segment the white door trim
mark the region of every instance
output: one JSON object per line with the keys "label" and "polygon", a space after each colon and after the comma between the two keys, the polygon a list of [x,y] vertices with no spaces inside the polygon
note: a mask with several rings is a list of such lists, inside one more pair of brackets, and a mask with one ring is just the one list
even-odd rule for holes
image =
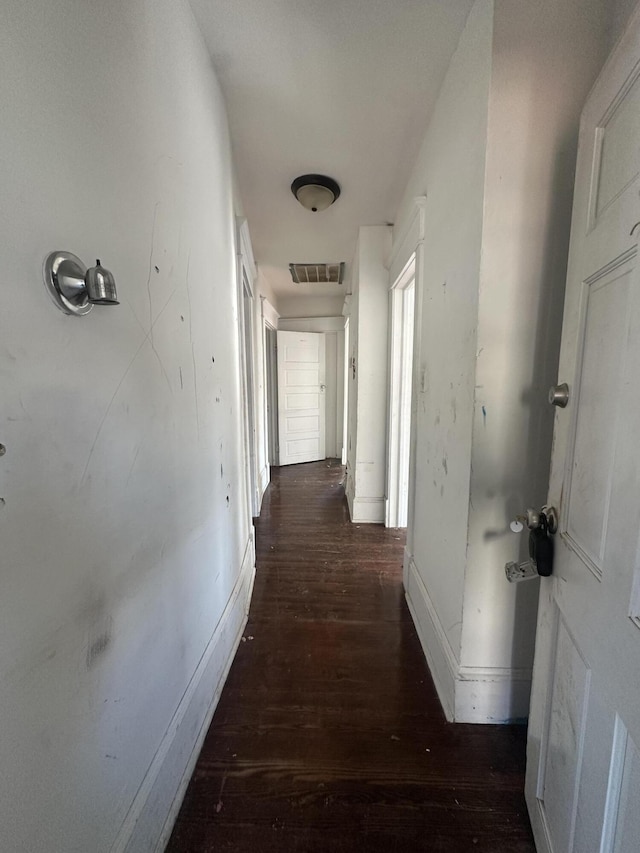
{"label": "white door trim", "polygon": [[411,424],[410,409],[408,413],[408,424],[405,420],[412,390],[413,360],[412,346],[414,327],[412,312],[408,314],[410,289],[415,287],[415,254],[412,255],[397,280],[390,285],[389,392],[387,418],[388,426],[386,503],[385,508],[385,527],[405,527],[407,522],[407,473]]}
{"label": "white door trim", "polygon": [[256,269],[246,219],[237,217],[237,288],[238,322],[243,408],[243,429],[245,466],[245,480],[251,517],[258,517],[260,509],[259,474],[257,467],[256,437],[255,358],[254,282],[256,277]]}
{"label": "white door trim", "polygon": [[[415,197],[412,211],[404,227],[399,229],[398,237],[394,240],[389,260],[390,282],[396,281],[411,258],[415,254],[415,299],[414,304],[413,377],[409,464],[409,495],[407,515],[407,535],[405,551],[408,558],[414,553],[413,523],[415,506],[415,475],[416,465],[417,385],[420,370],[423,292],[422,281],[424,261],[424,246],[427,196]],[[408,582],[407,571],[409,560],[405,559],[404,585],[406,591]]]}

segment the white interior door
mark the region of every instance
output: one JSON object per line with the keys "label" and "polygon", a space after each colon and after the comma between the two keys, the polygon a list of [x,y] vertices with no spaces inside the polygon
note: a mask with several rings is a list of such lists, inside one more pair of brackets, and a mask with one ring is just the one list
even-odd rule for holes
{"label": "white interior door", "polygon": [[538,850],[556,853],[637,853],[640,849],[640,284],[637,258],[640,212],[640,17],[636,16],[591,93],[582,118],[559,377],[570,386],[569,406],[557,410],[549,499],[561,512],[553,576],[542,581],[529,735],[526,794]]}
{"label": "white interior door", "polygon": [[277,331],[278,402],[279,464],[285,465],[325,459],[325,338],[323,333]]}

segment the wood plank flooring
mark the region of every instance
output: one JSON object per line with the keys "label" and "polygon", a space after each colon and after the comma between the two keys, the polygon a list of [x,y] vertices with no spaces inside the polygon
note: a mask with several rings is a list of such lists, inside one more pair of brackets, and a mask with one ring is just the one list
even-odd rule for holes
{"label": "wood plank flooring", "polygon": [[233,851],[240,853],[393,853],[432,852],[534,853],[534,848],[523,796],[525,728],[450,724],[445,722],[404,598],[402,586],[403,533],[374,525],[350,524],[342,485],[343,469],[334,461],[272,469],[272,478],[257,525],[257,575],[249,621],[201,753],[167,850],[171,853]]}

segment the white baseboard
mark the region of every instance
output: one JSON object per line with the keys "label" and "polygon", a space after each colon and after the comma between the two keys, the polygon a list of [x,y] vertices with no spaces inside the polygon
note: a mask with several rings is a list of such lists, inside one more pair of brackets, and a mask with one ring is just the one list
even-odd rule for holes
{"label": "white baseboard", "polygon": [[455,720],[455,680],[459,664],[450,645],[427,590],[419,574],[412,555],[405,553],[406,575],[405,589],[407,601],[434,683],[439,698],[447,720],[451,722]]}
{"label": "white baseboard", "polygon": [[494,724],[524,722],[528,719],[531,684],[531,671],[507,668],[494,668],[460,667],[456,684],[455,709],[455,720],[461,722]]}
{"label": "white baseboard", "polygon": [[447,720],[458,722],[487,724],[521,722],[525,721],[528,715],[531,678],[531,670],[496,667],[485,668],[461,666],[450,644],[437,614],[435,606],[418,571],[413,557],[405,551],[405,588],[408,605],[441,703]]}
{"label": "white baseboard", "polygon": [[351,520],[353,520],[353,503],[354,499],[353,488],[353,480],[347,471],[345,487],[345,494],[347,501],[349,513]]}
{"label": "white baseboard", "polygon": [[385,520],[385,501],[384,497],[353,497],[352,506],[350,504],[351,518],[352,522],[357,523],[377,523],[384,524]]}
{"label": "white baseboard", "polygon": [[267,463],[260,472],[258,480],[259,500],[259,506],[261,506],[262,499],[270,481],[270,467]]}
{"label": "white baseboard", "polygon": [[134,800],[110,853],[161,853],[166,847],[200,751],[246,623],[255,575],[255,552],[253,536],[249,536],[239,576],[231,596],[182,698]]}

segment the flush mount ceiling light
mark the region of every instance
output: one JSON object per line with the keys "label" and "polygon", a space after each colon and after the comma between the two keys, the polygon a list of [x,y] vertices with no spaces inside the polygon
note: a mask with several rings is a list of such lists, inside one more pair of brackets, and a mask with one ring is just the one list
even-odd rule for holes
{"label": "flush mount ceiling light", "polygon": [[291,191],[301,205],[312,212],[316,212],[327,209],[336,201],[340,194],[340,188],[337,182],[329,177],[317,174],[308,174],[296,178],[291,185]]}

